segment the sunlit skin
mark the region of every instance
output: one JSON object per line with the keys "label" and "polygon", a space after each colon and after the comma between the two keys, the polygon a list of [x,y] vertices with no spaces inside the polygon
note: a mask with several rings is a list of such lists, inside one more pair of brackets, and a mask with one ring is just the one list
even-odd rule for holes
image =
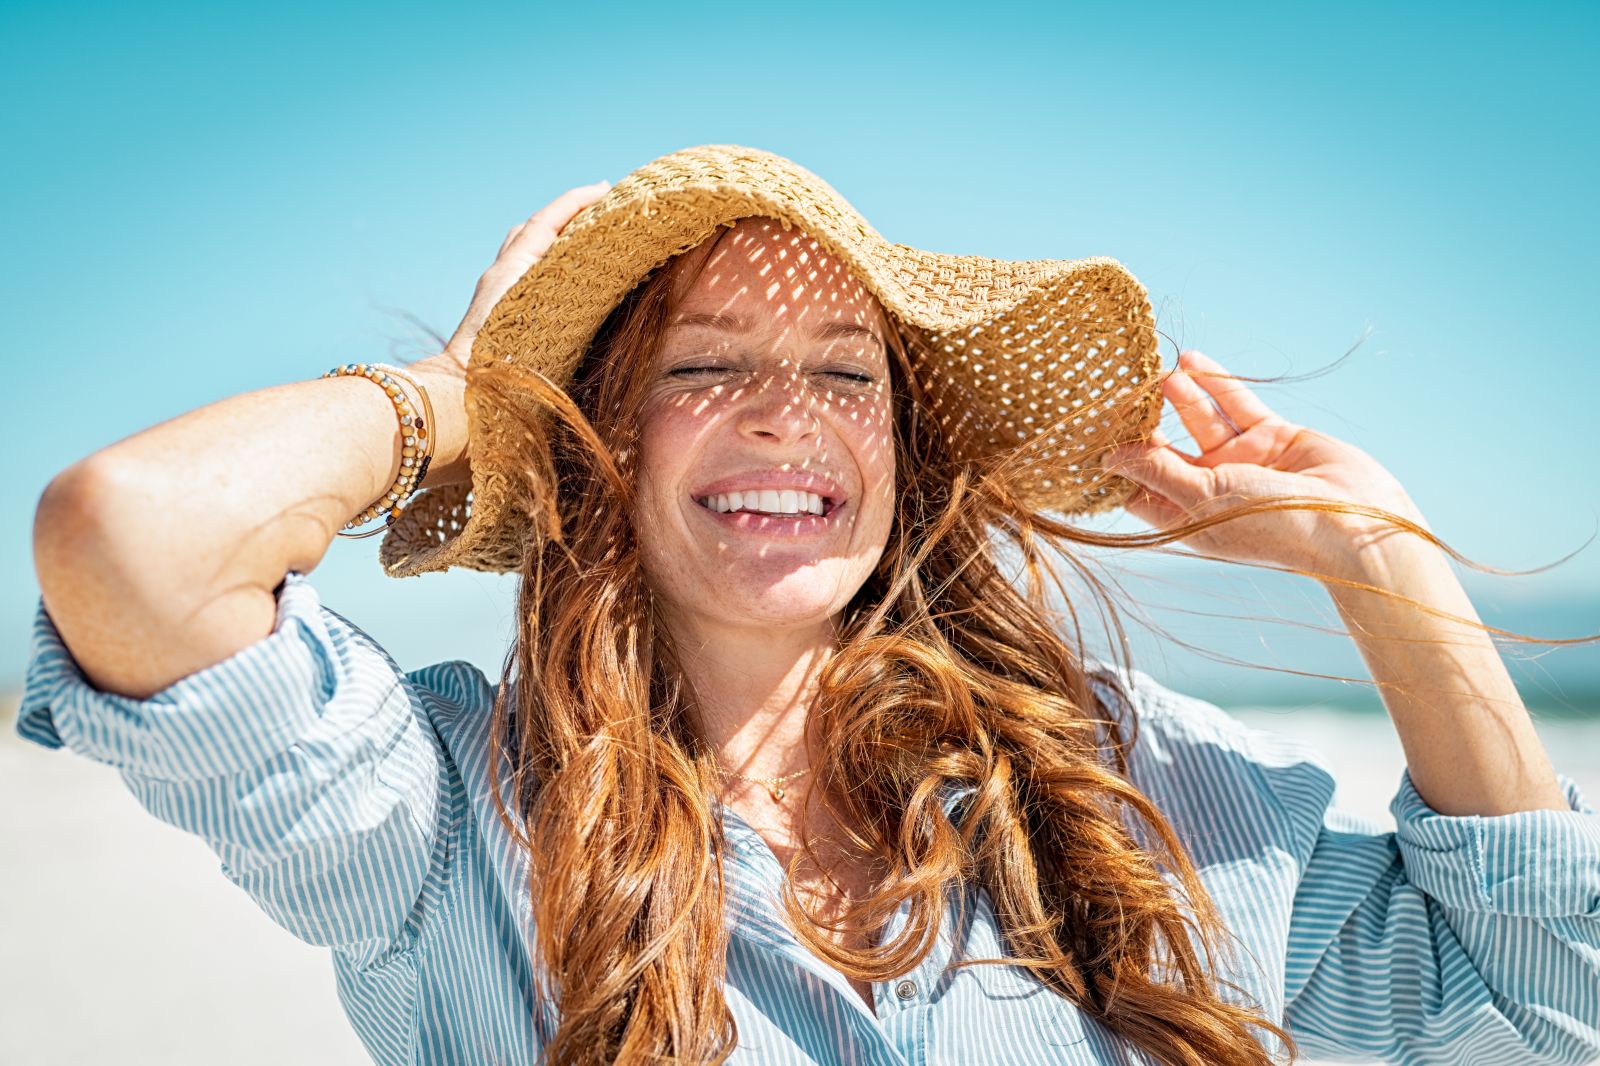
{"label": "sunlit skin", "polygon": [[[638,527],[646,575],[683,658],[701,732],[722,754],[724,767],[751,777],[775,777],[808,767],[804,727],[818,671],[834,647],[841,612],[877,566],[893,523],[895,481],[885,312],[866,287],[799,230],[786,231],[773,219],[742,219],[720,245],[691,289],[680,292],[652,374],[640,428]],[[838,483],[844,502],[816,534],[789,533],[793,520],[742,520],[750,529],[710,512],[695,499],[700,489],[729,477],[759,470],[817,473]],[[749,331],[683,320],[713,315],[741,320]],[[729,792],[759,802],[766,792],[734,783]],[[839,322],[859,329],[817,337],[816,331]],[[684,256],[686,268],[704,258],[709,241]]]}
{"label": "sunlit skin", "polygon": [[[1190,535],[1185,542],[1210,556],[1310,570],[1319,575],[1364,659],[1397,730],[1417,793],[1439,813],[1493,815],[1536,809],[1569,810],[1549,757],[1491,636],[1470,623],[1482,622],[1444,554],[1416,536],[1376,519],[1311,511],[1275,510]],[[1199,449],[1195,454],[1178,451],[1159,430],[1146,442],[1112,451],[1106,461],[1141,487],[1128,503],[1129,513],[1163,528],[1255,498],[1283,494],[1314,496],[1380,507],[1430,529],[1401,483],[1371,456],[1353,445],[1284,419],[1218,362],[1198,352],[1186,351],[1163,383],[1163,397],[1173,405]],[[1388,599],[1372,589],[1383,589],[1417,601],[1421,608]]]}
{"label": "sunlit skin", "polygon": [[[743,219],[723,241],[694,287],[680,298],[658,354],[640,426],[640,526],[653,590],[669,604],[677,638],[717,648],[719,658],[740,658],[746,639],[751,651],[827,645],[835,619],[877,565],[893,519],[894,467],[885,316],[875,297],[799,232],[762,219]],[[811,472],[837,483],[843,504],[823,522],[722,520],[695,501],[699,491],[730,479],[749,485],[748,472]],[[744,323],[747,329],[701,321],[712,315]],[[836,336],[812,336],[828,326]]]}

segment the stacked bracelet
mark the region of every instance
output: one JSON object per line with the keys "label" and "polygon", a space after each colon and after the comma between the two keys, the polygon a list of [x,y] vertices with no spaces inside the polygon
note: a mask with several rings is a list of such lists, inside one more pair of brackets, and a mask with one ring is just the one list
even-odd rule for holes
{"label": "stacked bracelet", "polygon": [[[398,368],[384,364],[354,363],[334,368],[321,375],[325,378],[341,376],[363,376],[384,388],[395,408],[399,423],[402,448],[401,468],[396,479],[383,496],[342,528],[353,529],[387,513],[385,528],[392,524],[423,479],[432,456],[433,409],[427,391],[415,378]],[[402,386],[402,381],[412,386],[420,396],[427,418],[416,413]],[[340,532],[335,535],[358,539],[384,531],[377,529],[356,534]]]}

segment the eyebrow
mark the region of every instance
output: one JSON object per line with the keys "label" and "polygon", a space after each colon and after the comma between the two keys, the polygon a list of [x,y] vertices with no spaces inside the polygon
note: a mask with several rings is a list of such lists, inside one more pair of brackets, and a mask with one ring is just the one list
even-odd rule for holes
{"label": "eyebrow", "polygon": [[[667,329],[693,327],[705,328],[742,333],[749,333],[752,327],[746,320],[734,314],[698,312],[681,314]],[[810,330],[811,336],[820,340],[864,335],[876,341],[887,349],[887,344],[875,330],[855,323],[835,321],[820,325]]]}

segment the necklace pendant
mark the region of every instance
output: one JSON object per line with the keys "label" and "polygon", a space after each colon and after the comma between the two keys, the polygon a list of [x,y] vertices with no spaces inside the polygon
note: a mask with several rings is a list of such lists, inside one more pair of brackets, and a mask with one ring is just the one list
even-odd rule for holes
{"label": "necklace pendant", "polygon": [[773,785],[769,785],[768,788],[769,793],[775,802],[781,802],[785,794],[785,790],[781,786]]}

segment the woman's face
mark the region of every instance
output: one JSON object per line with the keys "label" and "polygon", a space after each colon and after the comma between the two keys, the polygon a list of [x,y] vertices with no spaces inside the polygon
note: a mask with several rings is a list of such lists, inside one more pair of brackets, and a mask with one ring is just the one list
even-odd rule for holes
{"label": "woman's face", "polygon": [[[644,565],[656,596],[670,614],[688,615],[704,625],[803,627],[835,619],[876,568],[893,522],[895,481],[886,315],[872,293],[801,231],[764,218],[746,218],[724,237],[690,289],[679,291],[651,375],[641,416],[638,471],[639,531]],[[706,256],[711,238],[681,259],[687,278]]]}

